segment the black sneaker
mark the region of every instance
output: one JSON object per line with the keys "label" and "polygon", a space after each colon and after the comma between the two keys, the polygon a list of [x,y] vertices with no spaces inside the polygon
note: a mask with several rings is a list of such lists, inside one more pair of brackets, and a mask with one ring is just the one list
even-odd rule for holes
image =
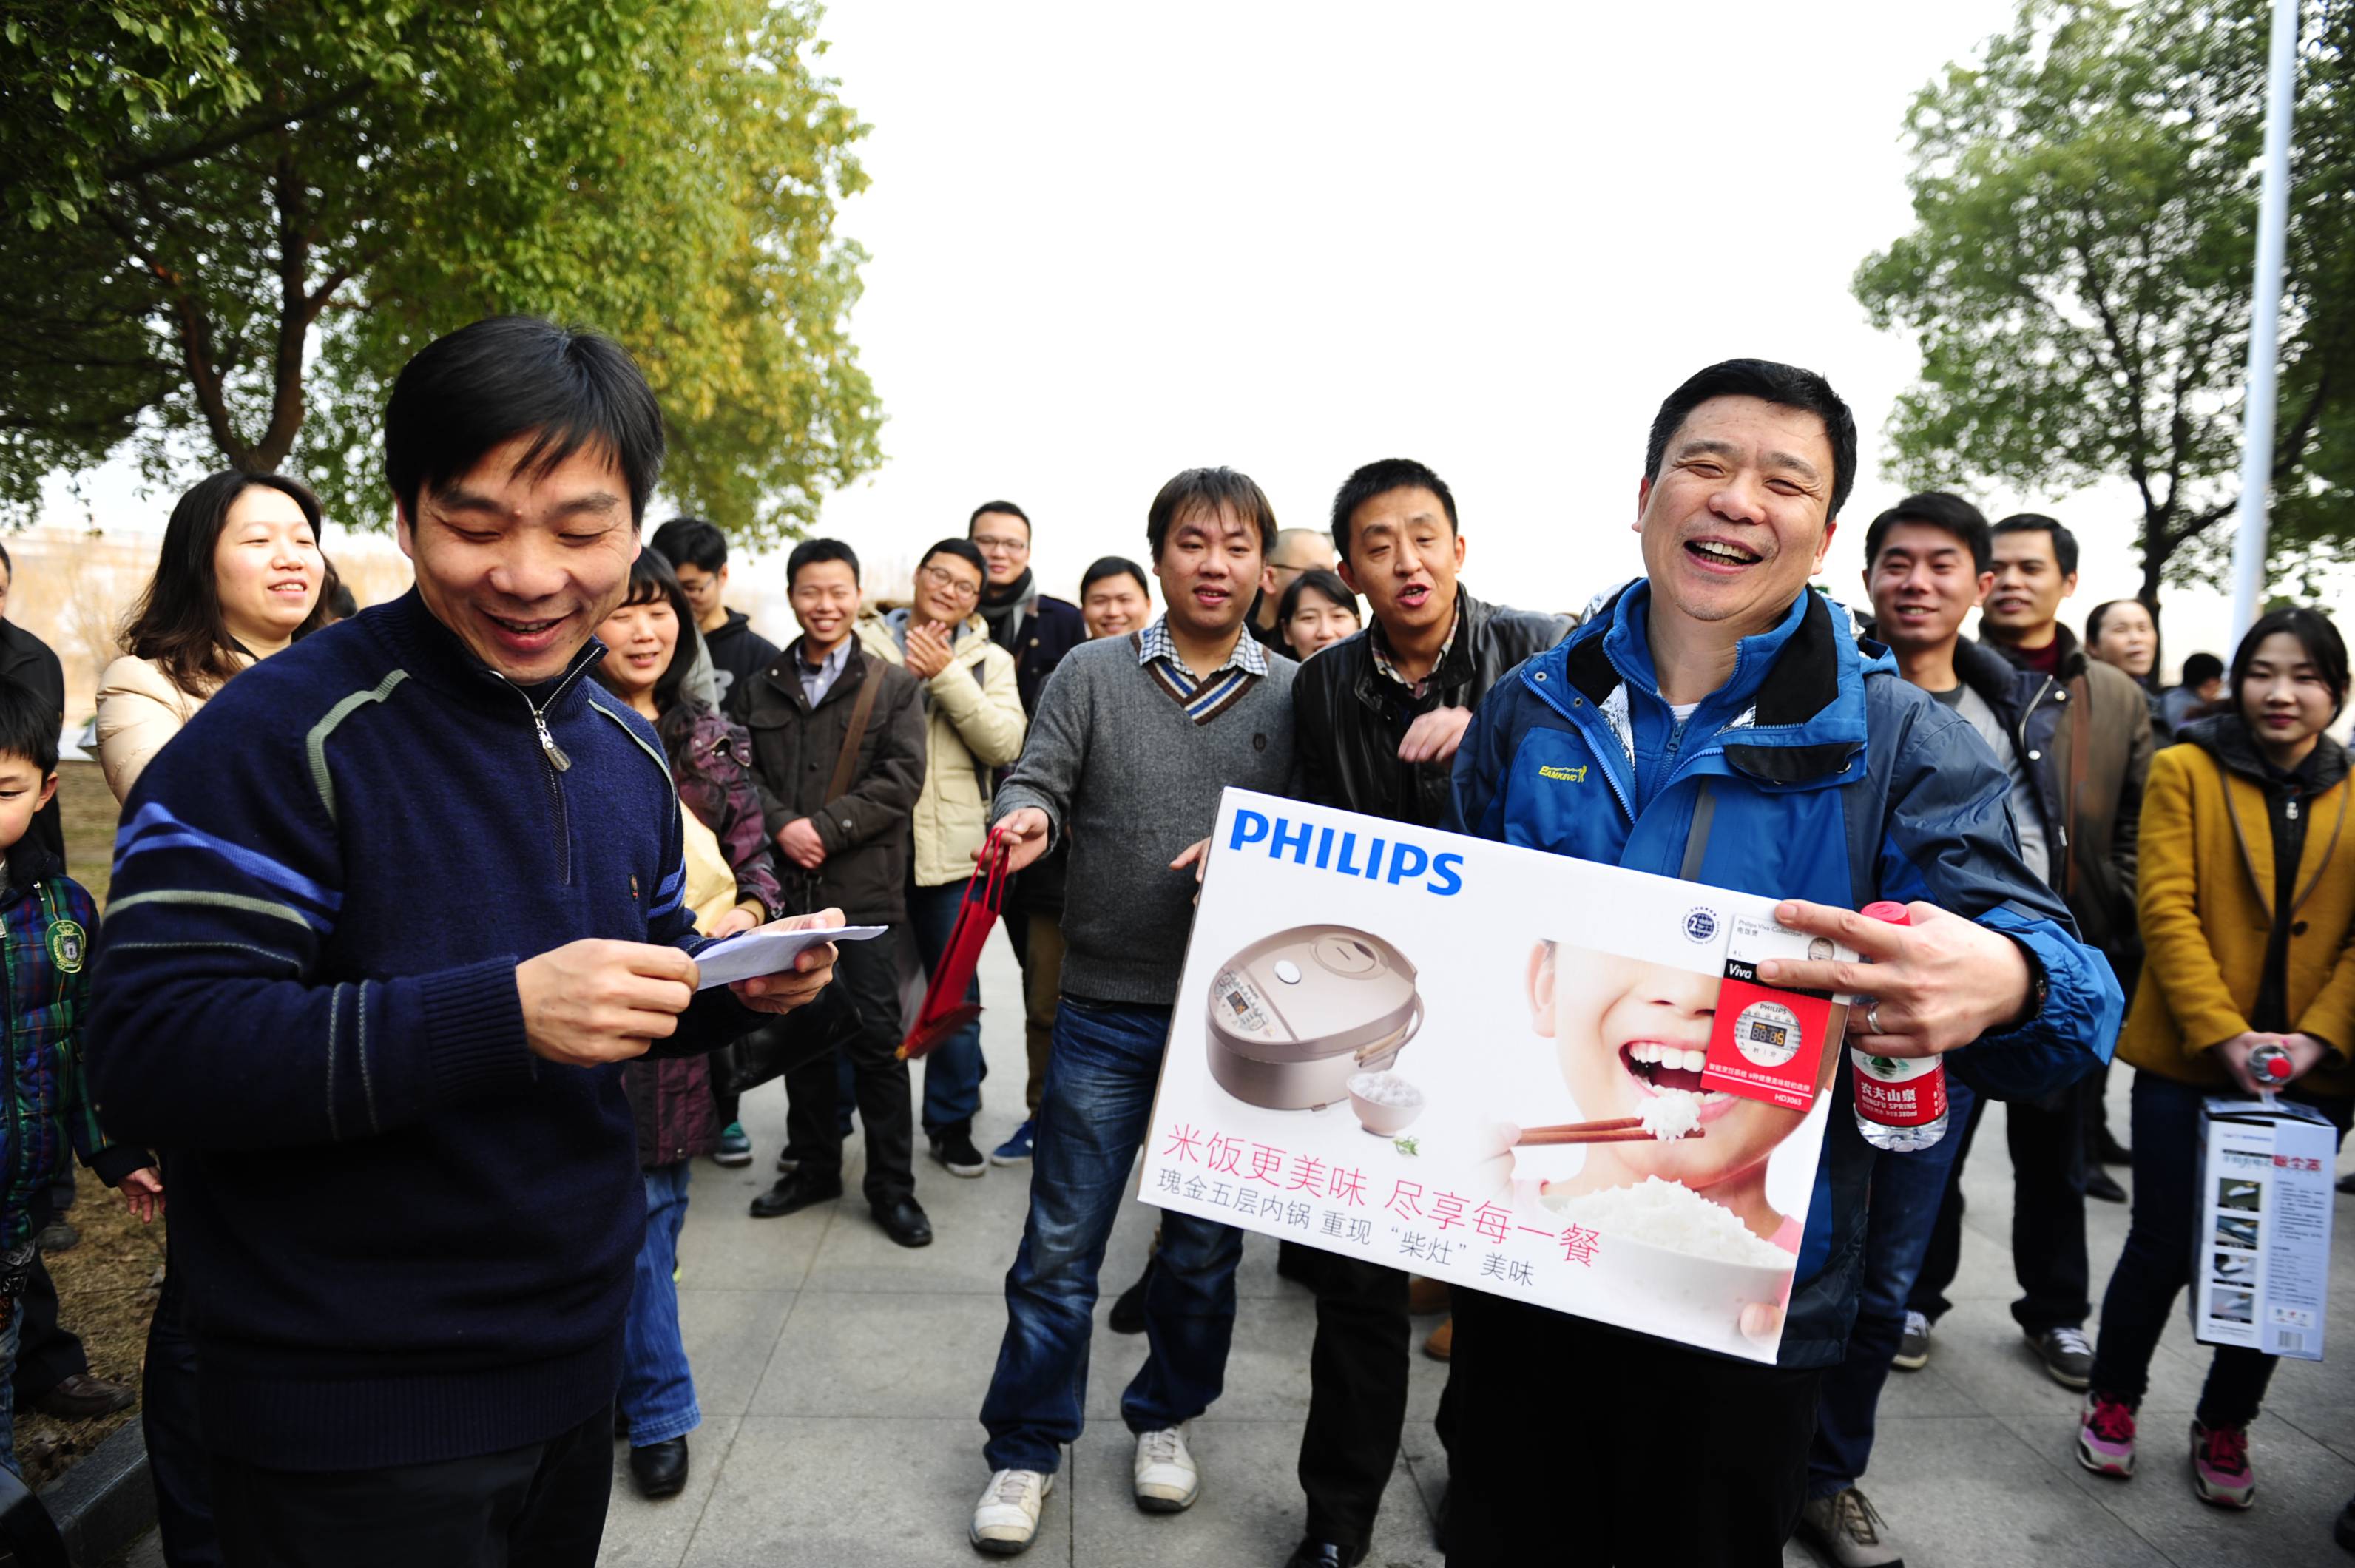
{"label": "black sneaker", "polygon": [[2081,1392],[2089,1387],[2094,1360],[2094,1349],[2081,1328],[2061,1327],[2030,1338],[2047,1372],[2063,1386]]}
{"label": "black sneaker", "polygon": [[988,1168],[987,1161],[972,1141],[968,1128],[946,1128],[931,1138],[932,1155],[954,1175],[967,1179],[979,1179]]}

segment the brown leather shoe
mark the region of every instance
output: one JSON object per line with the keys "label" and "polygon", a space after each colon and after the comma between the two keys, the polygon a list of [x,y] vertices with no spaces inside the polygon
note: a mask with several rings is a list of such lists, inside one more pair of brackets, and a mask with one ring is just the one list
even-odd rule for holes
{"label": "brown leather shoe", "polygon": [[135,1392],[127,1384],[102,1380],[85,1372],[69,1375],[31,1403],[38,1412],[63,1420],[84,1420],[130,1408],[135,1402]]}
{"label": "brown leather shoe", "polygon": [[1447,1311],[1451,1304],[1450,1287],[1444,1282],[1419,1276],[1412,1276],[1409,1283],[1408,1304],[1411,1316],[1428,1316]]}
{"label": "brown leather shoe", "polygon": [[1445,1361],[1451,1360],[1453,1322],[1452,1314],[1436,1327],[1424,1342],[1423,1352],[1435,1360]]}

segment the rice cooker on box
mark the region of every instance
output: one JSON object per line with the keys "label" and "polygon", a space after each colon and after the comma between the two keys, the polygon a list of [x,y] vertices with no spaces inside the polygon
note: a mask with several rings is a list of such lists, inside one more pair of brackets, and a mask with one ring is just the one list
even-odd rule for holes
{"label": "rice cooker on box", "polygon": [[1348,1083],[1357,1073],[1387,1069],[1420,1028],[1424,1017],[1413,965],[1383,939],[1348,927],[1317,925],[1291,928],[1263,938],[1235,955],[1215,976],[1209,1000],[1208,1060],[1215,1080],[1240,1101],[1271,1109],[1316,1109],[1348,1099]]}

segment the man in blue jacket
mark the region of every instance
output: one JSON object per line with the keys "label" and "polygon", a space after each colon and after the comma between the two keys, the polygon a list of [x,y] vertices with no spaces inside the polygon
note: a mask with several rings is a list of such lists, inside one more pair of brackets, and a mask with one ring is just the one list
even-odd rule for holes
{"label": "man in blue jacket", "polygon": [[[2065,908],[2019,859],[2005,803],[2009,784],[1966,722],[1902,679],[1885,650],[1859,639],[1845,609],[1808,590],[1854,478],[1856,437],[1851,413],[1819,375],[1760,360],[1732,360],[1699,372],[1669,396],[1652,423],[1636,521],[1647,570],[1561,645],[1527,662],[1485,699],[1456,758],[1452,821],[1484,837],[1778,898],[1785,924],[1842,940],[1872,962],[1775,961],[1760,966],[1765,984],[1858,993],[1848,1044],[1898,1057],[1970,1048],[1975,1083],[2001,1095],[2032,1091],[2081,1077],[2107,1050],[2122,1001],[2105,964],[2076,940]],[[1742,1328],[1764,1340],[1781,1328],[1778,1365],[1735,1361],[1481,1293],[1458,1293],[1450,1564],[1578,1560],[1774,1565],[1801,1510],[1820,1368],[1841,1360],[1856,1307],[1871,1150],[1858,1135],[1840,1073],[1788,1307],[1752,1306]],[[1886,926],[1852,912],[1882,898],[1908,902],[1912,926]]]}
{"label": "man in blue jacket", "polygon": [[[386,412],[386,462],[415,589],[240,674],[156,757],[125,803],[107,921],[93,972],[89,1069],[101,1122],[118,1140],[172,1150],[173,1270],[185,1273],[222,1555],[241,1568],[594,1563],[612,1472],[612,1411],[645,1204],[619,1061],[709,1050],[812,997],[831,973],[830,945],[802,954],[797,970],[699,991],[677,794],[655,731],[587,677],[604,653],[591,633],[622,599],[663,450],[661,415],[639,368],[610,341],[513,316],[483,321],[425,347],[400,374]],[[840,924],[834,911],[789,924]]]}

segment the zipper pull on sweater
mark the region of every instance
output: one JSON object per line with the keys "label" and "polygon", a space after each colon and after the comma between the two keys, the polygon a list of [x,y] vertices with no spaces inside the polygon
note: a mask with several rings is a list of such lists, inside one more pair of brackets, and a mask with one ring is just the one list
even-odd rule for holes
{"label": "zipper pull on sweater", "polygon": [[559,773],[569,771],[571,764],[569,757],[555,741],[546,723],[544,714],[536,707],[533,711],[533,718],[539,744],[551,765]]}

